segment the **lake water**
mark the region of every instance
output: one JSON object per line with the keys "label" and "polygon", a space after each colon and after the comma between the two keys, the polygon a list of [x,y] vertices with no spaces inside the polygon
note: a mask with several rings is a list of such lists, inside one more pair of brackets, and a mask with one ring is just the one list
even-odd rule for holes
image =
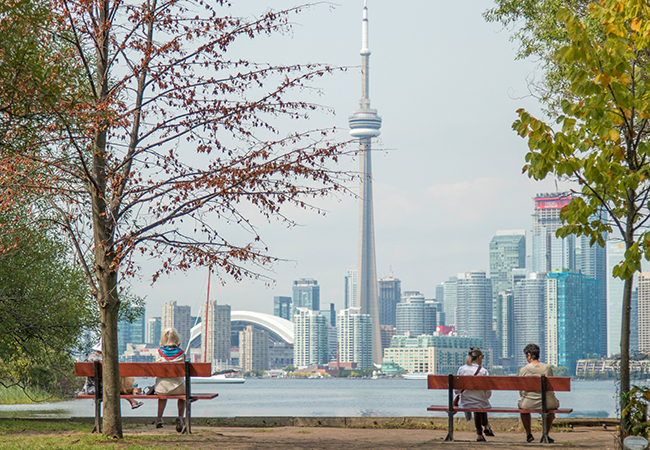
{"label": "lake water", "polygon": [[[192,413],[194,417],[280,416],[307,417],[360,417],[445,416],[445,414],[428,412],[426,408],[433,404],[448,404],[447,391],[428,390],[426,380],[360,379],[247,379],[244,384],[197,385],[192,387],[194,392],[217,392],[220,396],[210,401],[199,401],[193,404]],[[575,409],[570,417],[616,417],[616,383],[609,381],[572,381],[572,391],[556,393],[562,406]],[[0,417],[45,418],[93,417],[94,413],[93,400],[72,400],[63,402],[28,405],[0,405]],[[152,417],[156,415],[157,401],[145,401],[141,408],[131,411],[126,401],[122,401],[122,412],[124,416],[139,416]],[[516,391],[494,391],[490,402],[495,406],[515,406],[519,396]],[[176,405],[169,403],[165,415],[170,416],[175,413]],[[140,382],[141,387],[152,383]]]}

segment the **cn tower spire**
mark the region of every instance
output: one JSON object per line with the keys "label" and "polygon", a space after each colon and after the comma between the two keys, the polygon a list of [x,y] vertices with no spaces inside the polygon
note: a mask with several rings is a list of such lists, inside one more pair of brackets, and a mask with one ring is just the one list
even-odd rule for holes
{"label": "cn tower spire", "polygon": [[357,289],[357,302],[356,307],[361,307],[361,314],[369,314],[372,324],[372,359],[375,364],[382,364],[383,354],[381,343],[377,287],[373,202],[371,155],[371,138],[380,135],[381,119],[377,114],[376,110],[370,109],[369,86],[369,59],[371,53],[369,49],[368,14],[367,0],[364,0],[362,27],[362,47],[360,52],[361,58],[362,92],[359,109],[354,111],[349,118],[350,135],[359,139],[360,169],[359,214],[359,233]]}

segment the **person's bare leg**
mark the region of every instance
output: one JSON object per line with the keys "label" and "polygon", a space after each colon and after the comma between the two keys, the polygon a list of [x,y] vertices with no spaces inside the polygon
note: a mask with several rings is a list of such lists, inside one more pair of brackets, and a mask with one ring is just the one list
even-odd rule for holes
{"label": "person's bare leg", "polygon": [[554,414],[549,414],[547,417],[547,429],[546,431],[547,437],[551,431],[553,420],[554,422],[555,416]]}
{"label": "person's bare leg", "polygon": [[528,435],[532,434],[531,425],[531,414],[529,413],[521,413],[520,415],[522,423],[525,429],[527,435]]}
{"label": "person's bare leg", "polygon": [[162,419],[165,407],[166,407],[167,399],[159,399],[158,402],[158,408],[157,419]]}
{"label": "person's bare leg", "polygon": [[185,404],[187,402],[183,399],[179,399],[178,402],[178,417],[184,417],[185,408]]}

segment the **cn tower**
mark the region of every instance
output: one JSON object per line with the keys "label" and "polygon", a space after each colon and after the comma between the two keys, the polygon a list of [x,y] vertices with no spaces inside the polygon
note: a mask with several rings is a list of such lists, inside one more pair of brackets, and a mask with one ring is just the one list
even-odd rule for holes
{"label": "cn tower", "polygon": [[371,53],[368,46],[368,15],[367,0],[364,1],[362,28],[361,68],[362,78],[360,106],[349,118],[350,135],[359,139],[360,168],[359,217],[359,232],[357,290],[357,307],[361,308],[361,314],[369,314],[372,324],[372,359],[375,364],[381,364],[383,359],[380,331],[377,288],[373,206],[371,152],[371,138],[380,136],[381,118],[377,115],[377,111],[370,108],[369,87],[369,58]]}

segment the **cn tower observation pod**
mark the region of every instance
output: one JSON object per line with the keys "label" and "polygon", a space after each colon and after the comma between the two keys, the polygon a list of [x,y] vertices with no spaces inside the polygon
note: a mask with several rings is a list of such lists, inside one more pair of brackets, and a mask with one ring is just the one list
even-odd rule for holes
{"label": "cn tower observation pod", "polygon": [[368,138],[380,136],[380,131],[382,120],[377,114],[377,110],[373,109],[359,109],[353,111],[353,115],[349,117],[350,136],[357,138]]}

